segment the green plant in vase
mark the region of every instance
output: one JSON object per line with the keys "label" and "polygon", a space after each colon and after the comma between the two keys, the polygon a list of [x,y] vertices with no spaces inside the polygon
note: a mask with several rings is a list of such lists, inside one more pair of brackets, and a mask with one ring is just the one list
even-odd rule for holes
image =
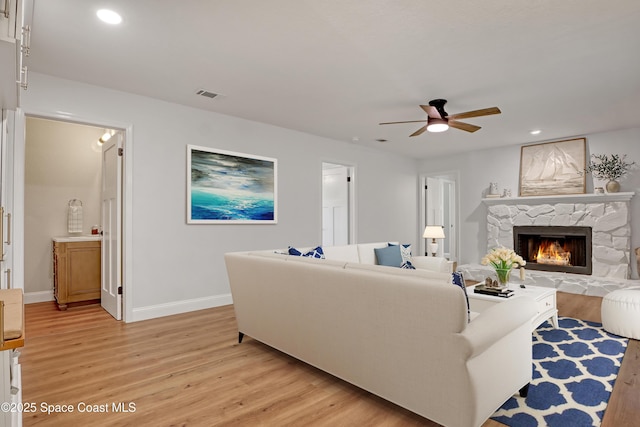
{"label": "green plant in vase", "polygon": [[498,280],[499,287],[505,287],[508,285],[512,269],[522,267],[527,264],[525,260],[513,250],[503,247],[498,247],[491,250],[482,258],[481,263],[483,265],[489,265],[495,270]]}
{"label": "green plant in vase", "polygon": [[592,154],[591,159],[588,166],[584,169],[583,173],[591,173],[593,177],[603,180],[607,180],[606,188],[608,192],[617,192],[621,189],[618,180],[625,176],[628,172],[636,163],[635,161],[629,162],[626,161],[626,155],[611,154],[613,155],[600,154],[602,155]]}

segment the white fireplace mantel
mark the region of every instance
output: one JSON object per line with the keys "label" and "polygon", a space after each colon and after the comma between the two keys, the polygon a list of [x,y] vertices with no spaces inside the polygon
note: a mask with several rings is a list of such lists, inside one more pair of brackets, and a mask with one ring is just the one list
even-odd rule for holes
{"label": "white fireplace mantel", "polygon": [[594,194],[596,193],[587,194],[559,195],[545,196],[509,197],[483,198],[482,202],[487,205],[519,205],[517,204],[533,205],[549,203],[591,203],[606,202],[629,201],[634,196],[635,192],[620,192],[616,193]]}

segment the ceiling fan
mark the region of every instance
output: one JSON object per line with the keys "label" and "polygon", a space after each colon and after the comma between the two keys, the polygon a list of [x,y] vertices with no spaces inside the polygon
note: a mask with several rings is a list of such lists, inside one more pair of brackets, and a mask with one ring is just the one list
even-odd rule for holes
{"label": "ceiling fan", "polygon": [[497,114],[501,113],[500,109],[496,107],[487,108],[449,115],[444,109],[447,100],[443,99],[435,99],[430,101],[428,105],[419,105],[427,114],[427,120],[404,121],[396,122],[388,122],[380,123],[380,125],[407,123],[427,122],[427,124],[410,135],[411,137],[420,135],[427,130],[431,132],[440,132],[445,131],[450,127],[470,132],[474,132],[482,128],[474,125],[458,121],[458,119],[462,119]]}

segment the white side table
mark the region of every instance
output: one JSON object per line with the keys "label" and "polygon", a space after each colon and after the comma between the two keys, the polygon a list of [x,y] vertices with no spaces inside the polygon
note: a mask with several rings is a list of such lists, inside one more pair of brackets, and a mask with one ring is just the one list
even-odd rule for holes
{"label": "white side table", "polygon": [[511,289],[516,293],[511,297],[507,298],[498,297],[474,292],[475,285],[466,287],[469,300],[470,310],[474,312],[480,313],[493,305],[521,295],[527,296],[534,299],[538,304],[538,312],[532,320],[532,330],[534,330],[549,318],[555,328],[558,328],[558,314],[556,300],[556,288],[546,288],[527,285],[527,288],[521,288],[517,285],[512,285],[508,288]]}

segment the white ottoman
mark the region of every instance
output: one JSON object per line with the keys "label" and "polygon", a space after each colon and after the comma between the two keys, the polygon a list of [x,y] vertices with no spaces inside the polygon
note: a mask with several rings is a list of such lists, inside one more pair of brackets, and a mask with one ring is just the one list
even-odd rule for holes
{"label": "white ottoman", "polygon": [[605,330],[613,334],[635,339],[640,341],[640,289],[626,289],[612,291],[603,298],[601,308],[601,315],[603,327]]}

